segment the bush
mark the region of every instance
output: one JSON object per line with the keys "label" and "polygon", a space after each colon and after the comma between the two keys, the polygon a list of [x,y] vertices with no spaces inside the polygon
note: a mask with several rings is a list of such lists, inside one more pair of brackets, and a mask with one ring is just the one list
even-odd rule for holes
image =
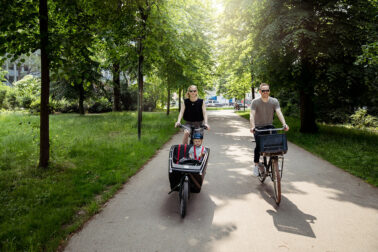
{"label": "bush", "polygon": [[101,98],[94,101],[90,101],[88,105],[88,112],[91,113],[99,113],[108,112],[112,111],[112,104],[105,98]]}
{"label": "bush", "polygon": [[77,101],[71,101],[63,99],[61,100],[59,100],[57,104],[59,105],[53,109],[55,110],[53,111],[64,113],[77,113],[79,112],[78,103]]}
{"label": "bush", "polygon": [[31,113],[39,113],[40,111],[40,99],[39,99],[32,101],[32,103],[30,105],[29,109]]}
{"label": "bush", "polygon": [[5,86],[0,83],[0,109],[3,108],[5,108],[6,97],[9,90],[9,87]]}
{"label": "bush", "polygon": [[35,100],[35,96],[36,97],[40,96],[40,79],[35,77],[31,75],[27,75],[22,78],[22,79],[18,81],[13,84],[14,87],[17,92],[21,97],[28,96],[32,97],[33,100]]}
{"label": "bush", "polygon": [[7,101],[11,109],[17,109],[15,108],[19,107],[19,101],[16,90],[13,90],[13,89],[8,93],[7,100]]}
{"label": "bush", "polygon": [[29,109],[33,100],[31,96],[25,96],[21,98],[21,106],[26,109]]}
{"label": "bush", "polygon": [[352,125],[353,125],[359,128],[368,127],[378,127],[378,118],[367,114],[367,110],[362,108],[357,109],[354,114],[350,116]]}

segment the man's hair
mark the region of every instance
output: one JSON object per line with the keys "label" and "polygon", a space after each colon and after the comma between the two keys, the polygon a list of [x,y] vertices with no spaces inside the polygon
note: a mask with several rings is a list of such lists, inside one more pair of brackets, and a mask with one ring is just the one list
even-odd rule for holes
{"label": "man's hair", "polygon": [[259,87],[260,91],[261,90],[263,86],[267,86],[269,89],[269,84],[265,83],[261,83]]}

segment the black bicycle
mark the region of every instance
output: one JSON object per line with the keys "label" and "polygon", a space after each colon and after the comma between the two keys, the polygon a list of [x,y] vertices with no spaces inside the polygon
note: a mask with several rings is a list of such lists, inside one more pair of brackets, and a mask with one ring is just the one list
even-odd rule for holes
{"label": "black bicycle", "polygon": [[282,128],[275,128],[273,129],[262,129],[264,130],[255,129],[256,132],[261,132],[266,134],[258,135],[259,149],[263,160],[259,164],[259,175],[258,177],[261,183],[264,183],[265,179],[269,176],[273,182],[274,188],[274,195],[276,204],[279,205],[281,201],[281,179],[283,174],[284,154],[288,151],[287,144],[286,134],[278,134],[277,131],[285,130]]}
{"label": "black bicycle", "polygon": [[180,125],[181,128],[191,130],[192,134],[190,136],[189,144],[173,145],[170,150],[169,155],[169,168],[168,172],[171,190],[169,193],[172,193],[174,191],[178,191],[179,197],[179,204],[180,214],[183,219],[186,214],[187,205],[190,197],[190,193],[198,193],[200,192],[206,171],[207,164],[210,152],[210,148],[207,148],[204,156],[201,161],[191,159],[188,157],[190,148],[193,146],[193,138],[194,132],[203,131],[203,129],[206,129],[206,126],[202,126],[198,128],[191,128],[191,129],[184,125]]}

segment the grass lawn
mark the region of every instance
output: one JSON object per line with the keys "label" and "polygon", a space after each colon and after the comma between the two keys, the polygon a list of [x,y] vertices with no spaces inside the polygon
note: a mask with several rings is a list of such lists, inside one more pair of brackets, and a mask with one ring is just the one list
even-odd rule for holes
{"label": "grass lawn", "polygon": [[[378,134],[367,130],[351,129],[341,126],[333,126],[322,124],[318,124],[320,132],[312,134],[299,133],[300,125],[300,120],[296,118],[285,117],[287,124],[291,127],[287,134],[288,140],[297,145],[339,167],[375,186],[378,187],[378,144]],[[239,112],[240,115],[249,120],[249,112]],[[274,123],[277,127],[281,127],[281,123],[276,118]]]}
{"label": "grass lawn", "polygon": [[133,112],[121,112],[80,116],[71,114],[54,115],[50,116],[51,164],[49,169],[43,170],[37,168],[39,154],[39,117],[25,114],[9,113],[0,115],[0,251],[55,251],[63,239],[70,233],[75,230],[91,216],[99,210],[101,205],[113,195],[122,185],[131,176],[178,130],[173,127],[177,117],[177,112],[167,117],[165,113],[143,113],[142,139],[138,142],[137,133],[137,114]]}

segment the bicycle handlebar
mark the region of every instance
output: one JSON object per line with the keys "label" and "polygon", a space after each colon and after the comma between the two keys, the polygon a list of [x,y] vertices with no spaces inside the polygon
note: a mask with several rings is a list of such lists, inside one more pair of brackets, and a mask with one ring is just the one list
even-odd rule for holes
{"label": "bicycle handlebar", "polygon": [[[189,130],[190,132],[191,128],[185,125],[179,124],[179,127],[185,129]],[[197,128],[202,128],[207,130],[209,128],[205,125],[201,125],[198,127],[192,127],[196,129]]]}
{"label": "bicycle handlebar", "polygon": [[280,128],[278,128],[266,129],[259,130],[259,129],[255,128],[253,129],[257,132],[263,132],[274,131],[278,131],[283,130],[286,128],[284,127]]}

